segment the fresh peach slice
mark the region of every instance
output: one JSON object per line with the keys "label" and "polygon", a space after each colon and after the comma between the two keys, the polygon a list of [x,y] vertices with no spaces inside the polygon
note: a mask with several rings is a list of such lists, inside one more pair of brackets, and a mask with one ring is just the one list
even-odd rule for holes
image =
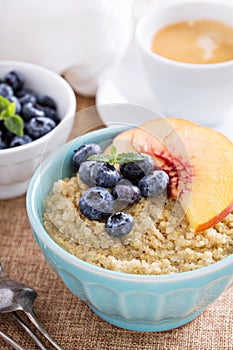
{"label": "fresh peach slice", "polygon": [[226,137],[211,129],[200,126],[188,120],[172,118],[158,118],[142,124],[135,132],[133,136],[133,146],[139,152],[144,152],[151,153],[154,158],[155,165],[160,167],[168,173],[170,177],[170,195],[175,198],[179,199],[192,227],[198,232],[211,227],[233,210],[233,182],[232,178],[233,170],[233,144]]}
{"label": "fresh peach slice", "polygon": [[103,152],[103,154],[110,154],[111,152],[111,148],[112,144],[108,145],[110,146],[107,146]]}
{"label": "fresh peach slice", "polygon": [[183,190],[183,181],[180,180],[185,178],[189,168],[188,162],[182,164],[181,158],[175,158],[169,151],[164,141],[167,135],[168,135],[175,129],[183,125],[183,119],[169,118],[157,118],[143,123],[140,127],[136,129],[133,135],[132,142],[133,147],[139,152],[148,153],[153,156],[155,165],[155,167],[160,168],[168,173],[170,178],[169,191],[169,196],[173,198],[177,198]]}
{"label": "fresh peach slice", "polygon": [[164,142],[165,137],[171,133],[175,129],[183,125],[183,119],[177,118],[173,118],[159,118],[150,120],[144,123],[137,128],[133,134],[132,141],[133,147],[139,151],[137,152],[142,152],[142,148],[145,152],[153,150],[153,153],[159,155],[157,156],[163,155],[166,151],[166,146]]}
{"label": "fresh peach slice", "polygon": [[122,153],[137,152],[132,143],[132,138],[134,133],[136,129],[134,128],[135,129],[130,129],[123,132],[119,134],[114,138],[112,144],[116,147],[117,151],[117,153]]}
{"label": "fresh peach slice", "polygon": [[224,218],[229,213],[233,210],[233,143],[220,133],[212,129],[198,125],[194,123],[183,120],[183,125],[178,127],[165,137],[164,141],[168,150],[175,158],[180,160],[182,164],[187,164],[186,173],[181,176],[180,180],[183,184],[182,192],[179,200],[191,225],[197,233],[213,226]]}
{"label": "fresh peach slice", "polygon": [[201,126],[187,120],[171,118],[158,118],[145,123],[139,128],[129,130],[120,134],[113,140],[113,144],[117,147],[117,152],[140,152],[150,154],[154,159],[155,166],[160,168],[167,172],[170,178],[170,187],[169,191],[172,198],[178,198],[186,214],[191,226],[198,232],[210,228],[223,219],[227,214],[233,210],[233,143],[221,134],[212,129]]}
{"label": "fresh peach slice", "polygon": [[136,152],[135,148],[132,145],[132,138],[134,133],[136,129],[130,129],[125,131],[124,131],[117,135],[113,140],[111,144],[107,147],[106,148],[103,153],[107,154],[111,152],[111,146],[113,145],[116,147],[118,155],[119,153],[123,153]]}

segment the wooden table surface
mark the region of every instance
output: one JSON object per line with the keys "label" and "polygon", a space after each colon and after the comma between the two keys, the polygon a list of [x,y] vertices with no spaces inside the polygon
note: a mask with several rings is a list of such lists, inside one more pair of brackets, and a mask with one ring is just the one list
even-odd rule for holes
{"label": "wooden table surface", "polygon": [[[196,319],[187,325],[175,330],[157,333],[138,333],[117,328],[102,320],[91,311],[86,304],[73,295],[64,285],[58,276],[50,269],[34,239],[28,221],[25,206],[25,195],[18,198],[0,201],[0,259],[8,275],[29,285],[37,290],[38,294],[35,304],[35,311],[39,318],[53,337],[67,350],[81,349],[86,350],[96,349],[107,350],[192,350],[216,350],[233,349],[233,288],[227,291],[212,304]],[[77,111],[81,111],[77,115],[70,139],[83,133],[103,126],[101,120],[96,113],[93,113],[94,107],[84,113],[84,109],[95,104],[95,99],[77,96]],[[24,332],[11,320],[9,315],[0,314],[0,328],[28,349],[33,350],[37,348]],[[0,339],[0,350],[12,349],[4,341]]]}

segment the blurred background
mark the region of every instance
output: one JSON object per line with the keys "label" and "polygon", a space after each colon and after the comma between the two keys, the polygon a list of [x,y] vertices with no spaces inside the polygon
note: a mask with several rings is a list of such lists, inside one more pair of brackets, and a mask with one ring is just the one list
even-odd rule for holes
{"label": "blurred background", "polygon": [[68,0],[19,0],[0,0],[1,20],[0,40],[1,44],[0,60],[21,60],[43,65],[65,76],[67,80],[71,79],[73,88],[79,93],[88,96],[94,96],[99,80],[106,71],[111,68],[122,58],[133,39],[133,34],[136,22],[146,13],[150,12],[153,7],[172,0]]}

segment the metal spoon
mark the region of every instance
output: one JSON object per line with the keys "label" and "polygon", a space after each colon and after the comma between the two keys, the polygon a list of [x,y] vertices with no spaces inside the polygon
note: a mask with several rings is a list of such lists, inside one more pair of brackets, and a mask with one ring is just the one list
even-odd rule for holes
{"label": "metal spoon", "polygon": [[23,284],[22,283],[6,277],[1,263],[0,264],[0,313],[12,313],[15,317],[15,311],[23,311],[34,325],[45,337],[57,350],[65,350],[60,346],[58,345],[56,341],[52,339],[42,324],[37,318],[34,312],[33,307],[34,302],[37,296],[37,294],[35,290]]}

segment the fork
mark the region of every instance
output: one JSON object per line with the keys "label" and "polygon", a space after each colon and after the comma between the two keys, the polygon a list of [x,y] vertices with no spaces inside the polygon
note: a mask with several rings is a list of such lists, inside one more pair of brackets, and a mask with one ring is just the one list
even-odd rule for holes
{"label": "fork", "polygon": [[22,346],[18,343],[15,341],[10,337],[4,333],[5,332],[0,331],[0,337],[13,347],[14,349],[19,350],[27,350],[26,348]]}
{"label": "fork", "polygon": [[[53,345],[55,349],[60,350],[64,350],[56,341],[52,339],[42,324],[37,318],[34,312],[33,308],[33,304],[37,296],[37,294],[35,290],[15,280],[6,277],[2,265],[0,261],[0,313],[10,313],[14,320],[16,320],[20,325],[28,334],[38,346],[42,350],[46,350],[45,346],[42,343],[38,338],[21,318],[16,311],[23,311],[27,315],[29,319],[34,325],[49,342]],[[0,331],[0,336],[14,348],[17,350],[27,350],[16,342],[6,334]]]}
{"label": "fork", "polygon": [[[28,334],[31,337],[41,350],[47,350],[43,344],[40,340],[32,331],[28,326],[16,312],[13,312],[10,314],[13,319],[17,321],[17,322]],[[25,348],[15,341],[10,337],[4,333],[5,332],[0,331],[0,337],[7,342],[14,348],[17,350],[26,350]]]}

